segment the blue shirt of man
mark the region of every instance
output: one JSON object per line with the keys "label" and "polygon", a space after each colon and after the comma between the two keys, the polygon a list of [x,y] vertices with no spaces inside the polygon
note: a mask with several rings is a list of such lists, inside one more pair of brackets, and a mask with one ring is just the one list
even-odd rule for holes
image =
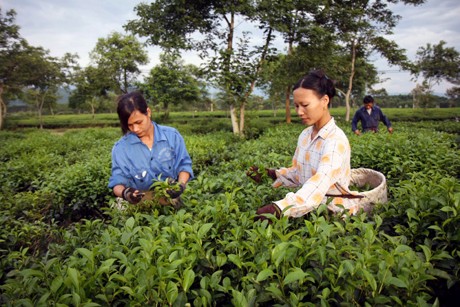
{"label": "blue shirt of man", "polygon": [[169,177],[177,180],[179,173],[183,171],[189,173],[193,179],[192,161],[186,149],[184,140],[180,134],[175,128],[159,125],[152,121],[154,128],[154,142],[151,150],[142,142],[136,134],[129,132],[120,139],[114,146],[112,150],[112,174],[109,180],[108,188],[112,188],[117,185],[129,186],[142,191],[148,190],[154,181],[159,179],[164,180]]}
{"label": "blue shirt of man", "polygon": [[383,113],[379,107],[374,105],[373,97],[367,95],[364,99],[364,104],[361,108],[356,111],[352,120],[352,131],[359,135],[360,132],[357,126],[359,121],[361,121],[362,128],[363,132],[369,132],[367,131],[377,132],[380,121],[384,123],[390,133],[393,131],[391,124],[387,117]]}

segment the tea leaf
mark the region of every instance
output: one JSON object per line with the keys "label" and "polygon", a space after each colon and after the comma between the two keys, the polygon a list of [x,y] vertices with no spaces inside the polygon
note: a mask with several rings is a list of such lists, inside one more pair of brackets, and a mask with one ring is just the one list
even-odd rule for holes
{"label": "tea leaf", "polygon": [[45,276],[44,273],[38,270],[30,269],[25,269],[21,271],[20,270],[20,274],[27,279],[31,278],[32,276],[34,277],[43,278]]}
{"label": "tea leaf", "polygon": [[195,278],[195,274],[193,270],[189,269],[185,270],[184,272],[182,286],[184,292],[187,292],[190,287],[193,283]]}
{"label": "tea leaf", "polygon": [[124,291],[126,293],[132,296],[136,296],[135,295],[134,291],[129,287],[127,286],[123,286],[119,288]]}
{"label": "tea leaf", "polygon": [[239,256],[234,254],[229,254],[228,257],[228,259],[236,265],[241,269],[242,268],[242,264],[241,260]]}
{"label": "tea leaf", "polygon": [[401,254],[408,251],[412,251],[412,250],[409,246],[405,245],[398,245],[396,249],[395,248],[395,252],[398,254]]}
{"label": "tea leaf", "polygon": [[81,298],[79,294],[76,292],[72,292],[72,301],[75,307],[76,306],[80,306],[81,302]]}
{"label": "tea leaf", "polygon": [[80,286],[79,281],[78,275],[78,271],[74,268],[69,267],[67,271],[68,277],[69,277],[72,284],[75,288],[76,289],[78,290]]}
{"label": "tea leaf", "polygon": [[362,271],[364,276],[368,282],[374,292],[377,288],[377,284],[375,279],[373,275],[368,271],[363,269]]}
{"label": "tea leaf", "polygon": [[77,248],[77,252],[84,256],[86,258],[92,263],[94,259],[93,252],[85,248]]}
{"label": "tea leaf", "polygon": [[206,223],[208,224],[204,224],[199,228],[198,233],[199,238],[203,238],[206,234],[212,227],[214,223]]}
{"label": "tea leaf", "polygon": [[318,254],[320,259],[321,264],[324,265],[326,260],[326,251],[324,246],[319,246],[317,249]]}
{"label": "tea leaf", "polygon": [[54,278],[51,284],[50,289],[52,293],[56,293],[63,283],[63,278],[60,276],[58,276]]}
{"label": "tea leaf", "polygon": [[386,280],[386,283],[393,285],[400,288],[407,288],[407,284],[402,280],[396,277],[392,276]]}
{"label": "tea leaf", "polygon": [[166,296],[169,304],[172,305],[176,300],[178,296],[178,289],[176,283],[172,282],[174,281],[169,281],[167,287],[166,292]]}
{"label": "tea leaf", "polygon": [[216,257],[216,262],[217,266],[221,267],[227,263],[227,256],[225,254],[221,253],[219,253]]}
{"label": "tea leaf", "polygon": [[110,268],[116,260],[115,258],[111,258],[102,262],[100,266],[96,272],[95,275],[98,276],[102,274],[103,273],[108,273],[110,269]]}
{"label": "tea leaf", "polygon": [[271,293],[277,298],[281,298],[283,297],[283,293],[281,291],[276,285],[276,284],[271,283],[269,287],[266,288],[267,291]]}
{"label": "tea leaf", "polygon": [[279,244],[275,246],[275,247],[272,251],[272,256],[271,254],[272,261],[273,259],[277,268],[286,255],[287,250],[290,244],[289,242],[283,242]]}
{"label": "tea leaf", "polygon": [[429,272],[431,274],[434,276],[442,278],[448,280],[452,280],[452,276],[450,274],[443,270],[437,269],[433,268],[435,269],[430,269]]}
{"label": "tea leaf", "polygon": [[293,282],[298,281],[308,276],[310,274],[305,273],[302,269],[298,268],[296,268],[296,269],[288,274],[285,278],[283,282],[285,285]]}
{"label": "tea leaf", "polygon": [[417,215],[414,209],[410,208],[406,211],[406,212],[410,222],[412,220],[420,221],[420,219]]}
{"label": "tea leaf", "polygon": [[425,261],[428,262],[430,261],[432,254],[430,248],[425,245],[419,245],[419,246],[422,250],[424,254],[425,258]]}
{"label": "tea leaf", "polygon": [[130,230],[132,230],[135,224],[135,219],[133,217],[129,217],[131,218],[128,218],[125,224],[125,227]]}
{"label": "tea leaf", "polygon": [[244,294],[236,290],[232,290],[232,295],[233,297],[231,301],[232,301],[233,306],[244,307],[248,306],[248,303]]}
{"label": "tea leaf", "polygon": [[269,268],[262,270],[257,276],[256,281],[259,282],[263,281],[272,276],[276,274],[270,269]]}

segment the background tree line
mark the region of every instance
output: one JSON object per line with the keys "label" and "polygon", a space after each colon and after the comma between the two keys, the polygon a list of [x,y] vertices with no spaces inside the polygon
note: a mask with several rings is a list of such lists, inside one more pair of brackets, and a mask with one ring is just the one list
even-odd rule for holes
{"label": "background tree line", "polygon": [[[332,106],[346,106],[348,121],[352,105],[360,105],[363,95],[370,93],[376,96],[378,105],[385,107],[459,106],[460,58],[458,51],[441,42],[420,47],[415,62],[410,62],[401,48],[395,42],[388,39],[400,17],[389,9],[388,4],[398,2],[410,5],[421,5],[425,0],[375,1],[365,0],[349,1],[327,0],[275,0],[189,1],[186,6],[180,0],[159,0],[149,3],[142,3],[133,8],[138,16],[124,25],[127,34],[112,32],[105,38],[100,38],[90,54],[91,62],[86,68],[77,65],[78,55],[67,54],[61,59],[51,57],[44,48],[31,46],[20,35],[13,10],[3,13],[0,7],[0,80],[1,126],[6,115],[8,104],[16,98],[32,104],[40,117],[44,109],[53,112],[60,88],[65,87],[70,92],[69,107],[74,110],[96,113],[115,110],[115,96],[137,88],[147,96],[153,107],[167,115],[170,109],[204,110],[229,109],[234,134],[243,134],[246,109],[276,108],[283,104],[286,110],[286,123],[291,121],[291,87],[294,82],[311,69],[323,68],[336,83],[340,93]],[[415,87],[409,95],[389,96],[384,89],[373,88],[380,81],[378,71],[369,58],[376,53],[387,59],[388,63],[410,71],[415,79],[422,78],[423,82]],[[149,63],[146,50],[148,45],[159,46],[163,49],[159,64],[153,67],[142,80],[140,67]],[[441,100],[432,93],[433,85],[444,80],[454,85]],[[184,63],[180,55],[183,50],[196,52],[202,60],[201,66]],[[274,45],[276,38],[282,38],[285,43],[285,50],[278,50]],[[242,23],[255,30],[250,32],[239,30]],[[145,46],[136,37],[146,39]]]}

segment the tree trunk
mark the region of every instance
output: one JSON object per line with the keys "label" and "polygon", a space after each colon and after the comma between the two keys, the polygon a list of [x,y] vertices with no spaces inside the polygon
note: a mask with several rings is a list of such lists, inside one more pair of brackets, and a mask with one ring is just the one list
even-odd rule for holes
{"label": "tree trunk", "polygon": [[285,105],[286,119],[286,123],[290,124],[291,122],[290,104],[290,99],[291,87],[289,86],[287,86],[285,94]]}
{"label": "tree trunk", "polygon": [[40,95],[37,99],[37,108],[39,120],[39,128],[42,129],[43,129],[43,123],[42,112],[44,104],[45,99],[45,95],[44,94],[41,98]]}
{"label": "tree trunk", "polygon": [[[230,55],[233,49],[233,39],[235,22],[234,17],[234,13],[232,12],[230,16],[230,20],[227,20],[228,28],[229,30],[227,38],[227,46],[228,56],[226,66],[226,70],[228,73],[230,66]],[[240,129],[237,118],[236,110],[234,102],[232,102],[230,106],[230,113],[233,133],[239,135],[240,133]]]}
{"label": "tree trunk", "polygon": [[[291,122],[290,101],[291,87],[289,84],[286,88],[285,97],[285,105],[286,119],[286,123],[290,124]],[[288,53],[287,51],[288,56],[292,55],[293,43],[293,39],[290,39],[288,46]]]}
{"label": "tree trunk", "polygon": [[230,106],[230,114],[232,125],[233,133],[238,135],[239,133],[238,121],[237,120],[236,109],[233,103]]}
{"label": "tree trunk", "polygon": [[127,71],[125,68],[123,76],[124,80],[123,79],[124,86],[124,90],[123,88],[122,93],[128,93],[128,86],[129,88],[128,82]]}
{"label": "tree trunk", "polygon": [[4,129],[3,128],[4,120],[6,116],[7,110],[6,105],[4,102],[2,97],[3,93],[4,87],[3,83],[0,83],[0,130]]}
{"label": "tree trunk", "polygon": [[353,82],[355,71],[356,51],[356,40],[352,42],[351,62],[351,66],[350,75],[349,79],[348,86],[345,98],[346,102],[346,116],[345,120],[348,122],[350,119],[350,99],[353,86]]}
{"label": "tree trunk", "polygon": [[269,28],[269,29],[263,50],[260,58],[254,73],[250,86],[248,90],[245,94],[240,104],[240,116],[239,135],[243,135],[244,128],[245,122],[245,105],[249,97],[253,91],[255,87],[256,82],[262,68],[263,62],[264,62],[268,52],[268,48],[270,44],[272,37],[272,28]]}
{"label": "tree trunk", "polygon": [[245,116],[245,102],[242,102],[240,108],[240,118],[239,131],[239,135],[243,136],[244,132]]}

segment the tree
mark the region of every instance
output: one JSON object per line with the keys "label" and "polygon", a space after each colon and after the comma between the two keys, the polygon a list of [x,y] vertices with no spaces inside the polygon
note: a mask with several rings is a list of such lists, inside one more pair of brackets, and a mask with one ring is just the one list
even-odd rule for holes
{"label": "tree", "polygon": [[19,27],[14,22],[16,14],[14,10],[8,11],[4,17],[0,9],[0,129],[3,125],[3,121],[7,112],[7,104],[4,102],[3,97],[14,98],[24,96],[24,99],[33,100],[40,118],[40,126],[42,128],[41,113],[46,103],[52,103],[52,98],[56,91],[58,86],[69,82],[73,68],[74,70],[76,55],[66,54],[60,59],[49,56],[49,52],[40,47],[34,47],[29,45],[26,40],[21,37],[19,33]]}
{"label": "tree", "polygon": [[411,91],[411,93],[413,97],[413,108],[423,107],[424,108],[432,107],[433,106],[434,98],[433,93],[431,89],[431,87],[426,80],[421,84],[417,84],[415,88]]}
{"label": "tree", "polygon": [[109,97],[109,93],[114,86],[113,81],[103,68],[93,66],[89,66],[79,70],[75,73],[74,82],[75,88],[69,98],[69,107],[73,109],[89,108],[94,117],[95,112],[106,106],[105,100]]}
{"label": "tree", "polygon": [[348,81],[345,92],[346,100],[346,120],[349,121],[350,117],[350,101],[353,89],[356,72],[357,62],[358,58],[367,59],[374,52],[380,53],[383,57],[387,59],[390,65],[399,65],[404,68],[408,68],[408,64],[404,49],[400,49],[396,43],[384,37],[392,34],[392,30],[396,25],[400,17],[393,12],[388,8],[388,4],[393,4],[400,3],[418,5],[424,3],[426,0],[357,0],[353,1],[337,0],[326,0],[325,5],[320,14],[318,15],[317,20],[332,32],[335,33],[336,38],[348,52],[349,56]]}
{"label": "tree", "polygon": [[[205,0],[189,1],[185,6],[183,1],[177,0],[159,0],[149,4],[143,3],[138,5],[135,9],[139,19],[130,21],[125,27],[134,33],[147,38],[147,43],[161,46],[166,49],[177,49],[196,50],[205,61],[206,71],[214,84],[227,94],[233,129],[234,134],[243,134],[244,128],[244,112],[247,99],[253,90],[260,73],[262,64],[271,51],[269,47],[273,39],[273,28],[263,20],[268,8],[256,5],[265,1],[234,0],[230,1],[218,0]],[[239,45],[235,45],[237,38],[236,28],[238,24],[246,21],[257,24],[263,35],[263,42],[259,45],[249,49],[248,42],[248,33],[243,33],[240,37]]]}
{"label": "tree", "polygon": [[105,72],[113,81],[113,91],[118,94],[128,92],[129,88],[135,83],[137,77],[140,73],[139,65],[144,65],[148,63],[148,56],[141,43],[132,35],[123,35],[115,31],[106,38],[99,38],[95,48],[94,48],[90,54],[91,59],[97,67]]}
{"label": "tree", "polygon": [[19,30],[19,26],[14,24],[16,13],[14,10],[8,10],[4,17],[0,6],[0,130],[3,126],[4,119],[7,113],[7,104],[3,98],[6,97],[12,98],[21,93],[22,86],[26,81],[28,76],[23,73],[23,68],[28,66],[29,56],[28,58],[29,51],[32,47],[28,45],[27,41],[20,37]]}
{"label": "tree", "polygon": [[185,107],[189,104],[192,104],[200,100],[202,95],[200,82],[196,75],[198,71],[197,67],[193,65],[185,65],[181,59],[179,53],[175,52],[168,52],[160,54],[160,64],[152,68],[149,74],[145,79],[144,83],[140,84],[140,87],[148,99],[163,107],[167,115],[170,103],[173,102],[177,105],[181,105]]}
{"label": "tree", "polygon": [[29,57],[29,65],[22,68],[28,71],[23,74],[28,76],[28,80],[24,84],[26,92],[25,98],[35,106],[39,117],[40,126],[41,130],[43,127],[42,112],[45,105],[56,101],[57,97],[57,91],[59,87],[70,83],[72,70],[76,62],[76,55],[67,54],[61,59],[49,56],[49,51],[39,48],[29,49],[28,59]]}
{"label": "tree", "polygon": [[[261,1],[261,6],[268,6],[265,10],[267,13],[264,19],[278,32],[282,35],[287,46],[287,54],[276,59],[278,63],[269,78],[265,78],[265,82],[270,82],[271,94],[279,95],[282,91],[284,96],[286,116],[286,122],[291,123],[291,92],[292,86],[299,78],[307,73],[310,69],[321,67],[326,57],[325,55],[331,51],[327,39],[327,32],[315,21],[315,17],[321,9],[321,5],[322,0],[294,0],[290,1],[282,0],[268,1]],[[307,57],[301,55],[303,50],[310,49],[306,46],[312,47]],[[314,55],[318,55],[320,61],[313,60]],[[299,60],[299,55],[303,59]],[[317,51],[321,49],[319,53]]]}
{"label": "tree", "polygon": [[448,100],[450,107],[456,107],[460,106],[460,87],[454,87],[446,90],[446,94],[448,98]]}
{"label": "tree", "polygon": [[417,52],[417,58],[412,70],[412,74],[417,78],[422,75],[425,83],[430,91],[434,85],[439,83],[444,80],[458,86],[449,89],[447,93],[448,95],[459,91],[460,79],[460,53],[452,47],[445,47],[446,43],[445,41],[441,41],[437,44],[432,45],[428,43],[425,47],[420,47]]}

